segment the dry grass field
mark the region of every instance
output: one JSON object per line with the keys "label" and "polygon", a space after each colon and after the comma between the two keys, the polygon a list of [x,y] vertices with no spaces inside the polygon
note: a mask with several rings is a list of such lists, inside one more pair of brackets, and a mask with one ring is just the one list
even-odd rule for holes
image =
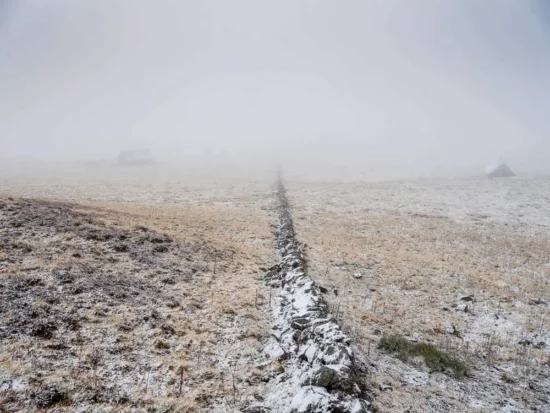
{"label": "dry grass field", "polygon": [[[68,165],[20,170],[0,168],[0,411],[61,411],[237,412],[265,399],[270,380],[285,369],[284,360],[271,360],[264,350],[273,326],[271,292],[261,280],[275,259],[273,236],[274,176],[211,174],[160,167],[144,168]],[[306,271],[320,286],[333,315],[347,332],[358,355],[369,364],[368,379],[374,407],[381,412],[549,412],[550,378],[550,179],[512,179],[498,180],[476,179],[366,183],[286,183],[298,239],[305,243]]]}
{"label": "dry grass field", "polygon": [[262,342],[271,326],[259,276],[273,261],[271,233],[264,209],[271,202],[269,186],[242,187],[212,182],[182,184],[183,178],[158,180],[159,176],[139,170],[115,170],[98,174],[58,171],[4,179],[0,185],[0,292],[1,297],[0,330],[0,405],[3,411],[33,411],[43,408],[59,411],[239,411],[261,396],[265,377],[272,374],[266,365]]}
{"label": "dry grass field", "polygon": [[[289,197],[293,206],[297,235],[305,243],[309,273],[327,292],[324,296],[335,309],[335,314],[353,335],[356,344],[373,362],[373,386],[376,390],[375,404],[382,412],[471,411],[495,412],[549,411],[550,378],[550,241],[549,236],[550,180],[471,180],[399,182],[364,184],[289,184]],[[468,367],[467,377],[458,380],[441,372],[431,372],[420,357],[408,357],[406,363],[378,348],[381,337],[399,334],[415,343],[425,342],[465,362]]]}

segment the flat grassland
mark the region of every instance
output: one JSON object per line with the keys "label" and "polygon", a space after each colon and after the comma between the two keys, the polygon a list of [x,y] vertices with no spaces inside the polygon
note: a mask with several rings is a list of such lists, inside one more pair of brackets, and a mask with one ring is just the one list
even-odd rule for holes
{"label": "flat grassland", "polygon": [[[324,294],[334,313],[355,339],[356,346],[373,361],[373,387],[376,394],[375,403],[382,412],[549,411],[550,378],[550,179],[515,179],[492,180],[479,178],[442,181],[429,180],[371,183],[290,183],[288,187],[298,236],[306,245],[309,274],[328,292]],[[458,380],[449,372],[433,372],[420,357],[399,357],[377,348],[381,338],[398,334],[415,343],[429,343],[444,352],[465,362],[469,370],[467,377]]]}
{"label": "flat grassland", "polygon": [[230,182],[201,181],[155,168],[113,168],[104,169],[60,168],[18,174],[4,173],[0,185],[0,411],[30,411],[53,408],[57,411],[240,411],[263,392],[263,377],[272,375],[262,352],[262,340],[269,333],[271,325],[259,276],[274,260],[268,216],[263,209],[272,201],[269,185],[255,184],[235,185]]}
{"label": "flat grassland", "polygon": [[[99,165],[66,165],[53,168],[0,169],[0,407],[7,411],[30,411],[52,408],[58,411],[240,411],[262,396],[266,383],[284,368],[284,363],[270,362],[262,350],[272,325],[267,288],[260,279],[275,258],[271,231],[274,176],[260,175],[252,180],[245,170],[238,176],[162,167],[133,168]],[[319,283],[332,312],[351,336],[358,352],[369,361],[373,402],[379,412],[550,412],[550,180],[515,178],[399,181],[372,183],[287,183],[297,236],[305,244],[307,272]],[[452,369],[455,358],[465,364],[467,372]],[[388,342],[401,343],[400,351],[392,352]],[[430,349],[432,360],[427,354],[409,349]]]}

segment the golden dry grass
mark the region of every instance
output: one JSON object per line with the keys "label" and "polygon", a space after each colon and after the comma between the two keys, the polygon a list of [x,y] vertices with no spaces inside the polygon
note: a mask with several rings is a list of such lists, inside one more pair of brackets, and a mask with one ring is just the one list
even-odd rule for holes
{"label": "golden dry grass", "polygon": [[[167,235],[183,245],[205,245],[210,253],[191,257],[200,270],[190,281],[164,285],[163,289],[181,302],[178,307],[161,306],[157,308],[161,318],[174,327],[175,333],[167,338],[161,327],[119,331],[119,327],[134,316],[132,307],[115,312],[103,312],[105,306],[100,301],[82,313],[91,324],[82,333],[84,340],[72,362],[61,364],[44,372],[48,381],[57,379],[87,381],[94,387],[93,374],[78,369],[108,337],[112,336],[121,347],[138,349],[138,363],[116,362],[117,367],[127,372],[120,386],[125,388],[131,400],[141,406],[171,407],[177,411],[238,411],[256,395],[261,395],[263,387],[261,377],[270,366],[265,365],[261,339],[270,332],[270,320],[259,276],[264,268],[271,265],[273,257],[269,224],[263,208],[269,203],[269,192],[243,192],[238,188],[214,188],[210,194],[198,191],[189,192],[183,202],[164,202],[158,198],[149,199],[141,186],[113,185],[108,194],[92,185],[87,191],[80,189],[75,197],[66,197],[72,185],[61,182],[51,186],[56,191],[47,191],[42,187],[15,185],[2,191],[3,196],[16,197],[34,192],[59,201],[77,202],[76,210],[93,216],[109,227],[130,229],[143,226]],[[12,276],[35,266],[46,273],[55,267],[75,265],[80,259],[72,257],[75,239],[69,234],[59,234],[49,239],[24,239],[33,245],[33,251],[57,245],[51,261],[46,262],[34,256],[11,266],[6,276]],[[18,360],[25,359],[21,349],[33,349],[39,357],[46,355],[40,344],[28,338],[3,343],[0,364],[5,374],[25,379],[33,374],[33,362],[16,363],[12,359],[13,351],[18,353]],[[163,276],[163,270],[158,274],[135,273],[129,262],[120,259],[114,265],[119,272],[133,274],[137,277]],[[123,199],[129,190],[138,199],[130,202]],[[117,411],[133,411],[131,407],[120,406]]]}
{"label": "golden dry grass", "polygon": [[[429,407],[428,398],[435,396],[453,405],[453,411],[472,411],[471,399],[484,398],[484,394],[468,394],[469,387],[463,384],[440,386],[434,380],[425,387],[405,385],[401,381],[403,372],[386,363],[385,356],[374,349],[382,334],[399,334],[431,343],[466,360],[482,382],[484,373],[496,366],[516,377],[520,384],[544,379],[549,365],[550,308],[535,304],[539,298],[549,303],[550,238],[516,232],[487,220],[460,222],[432,214],[397,212],[389,210],[366,210],[353,201],[360,197],[355,193],[346,194],[333,184],[330,189],[311,191],[305,186],[297,186],[289,194],[294,207],[295,225],[299,239],[307,243],[307,256],[309,272],[321,285],[329,290],[325,297],[354,338],[359,348],[378,363],[379,367],[373,377],[373,383],[387,382],[392,384],[394,391],[378,392],[377,401],[381,411],[439,411],[437,406]],[[511,393],[521,406],[541,406],[540,393],[525,386]],[[524,337],[547,346],[539,348],[518,344]],[[493,411],[490,402],[484,407],[475,407],[475,411]],[[492,373],[494,381],[502,382],[498,373]],[[472,295],[473,301],[461,300]],[[324,200],[331,200],[329,209]]]}

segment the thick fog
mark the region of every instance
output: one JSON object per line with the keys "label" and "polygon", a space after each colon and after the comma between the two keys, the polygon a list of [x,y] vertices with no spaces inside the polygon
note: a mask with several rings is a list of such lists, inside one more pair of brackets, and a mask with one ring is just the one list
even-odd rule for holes
{"label": "thick fog", "polygon": [[149,147],[159,160],[206,165],[281,165],[290,169],[359,175],[368,178],[482,174],[485,166],[502,158],[521,174],[550,173],[550,147],[548,114],[550,109],[550,8],[545,0],[447,0],[286,0],[270,1],[248,0],[77,0],[0,0],[0,159],[40,158],[49,159],[114,159],[120,149]]}

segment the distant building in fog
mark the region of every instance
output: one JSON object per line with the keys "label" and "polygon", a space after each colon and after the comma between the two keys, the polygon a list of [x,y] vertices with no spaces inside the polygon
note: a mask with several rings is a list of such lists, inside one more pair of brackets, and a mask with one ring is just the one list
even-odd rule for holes
{"label": "distant building in fog", "polygon": [[503,162],[502,162],[495,168],[491,170],[487,173],[487,176],[493,178],[508,177],[512,177],[516,176],[514,172]]}
{"label": "distant building in fog", "polygon": [[120,152],[117,158],[118,165],[131,166],[135,166],[152,165],[156,162],[154,158],[151,150],[147,149],[137,149],[133,150],[124,150]]}

